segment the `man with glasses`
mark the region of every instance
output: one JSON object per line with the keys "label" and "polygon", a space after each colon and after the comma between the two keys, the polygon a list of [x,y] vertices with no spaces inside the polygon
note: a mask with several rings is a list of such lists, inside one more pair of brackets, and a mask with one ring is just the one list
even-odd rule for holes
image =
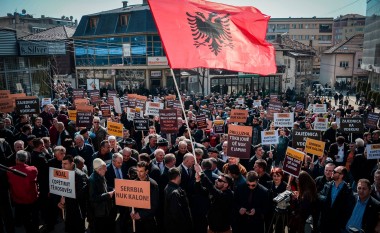
{"label": "man with glasses", "polygon": [[339,232],[344,231],[345,228],[355,201],[352,190],[349,186],[344,180],[347,173],[347,169],[343,166],[338,166],[333,170],[332,175],[332,182],[328,182],[320,193],[319,197],[321,209],[320,230],[321,233],[330,232]]}
{"label": "man with glasses", "polygon": [[242,185],[238,187],[235,193],[235,197],[236,205],[238,210],[237,217],[237,221],[234,230],[234,232],[242,233],[253,226],[255,226],[255,232],[264,232],[264,217],[270,209],[268,206],[271,206],[271,202],[269,193],[267,189],[259,183],[259,175],[254,171],[249,171],[246,176],[246,185]]}
{"label": "man with glasses", "polygon": [[214,185],[203,172],[199,164],[195,164],[196,180],[195,189],[201,189],[203,188],[209,191],[209,197],[211,202],[207,216],[208,222],[208,233],[232,233],[231,228],[232,218],[231,214],[233,210],[233,192],[231,189],[233,185],[233,180],[229,175],[221,174],[216,180]]}

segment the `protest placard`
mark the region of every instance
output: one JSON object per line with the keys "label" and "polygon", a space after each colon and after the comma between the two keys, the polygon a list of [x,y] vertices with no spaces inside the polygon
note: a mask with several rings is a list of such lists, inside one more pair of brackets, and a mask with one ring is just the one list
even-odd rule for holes
{"label": "protest placard", "polygon": [[73,95],[74,99],[83,99],[84,97],[84,90],[82,89],[73,89]]}
{"label": "protest placard", "polygon": [[326,105],[324,104],[313,104],[312,106],[313,113],[325,113],[327,112],[326,107]]}
{"label": "protest placard", "polygon": [[10,91],[8,90],[0,90],[0,99],[10,99]]}
{"label": "protest placard", "polygon": [[314,129],[317,130],[322,131],[326,131],[328,128],[328,118],[318,117],[316,117],[314,123]]}
{"label": "protest placard", "polygon": [[262,105],[262,100],[253,100],[253,106],[254,106],[258,107]]}
{"label": "protest placard", "polygon": [[111,106],[108,104],[102,104],[100,107],[100,109],[102,113],[102,117],[111,117]]}
{"label": "protest placard", "polygon": [[232,125],[232,124],[228,126],[228,143],[227,154],[230,156],[246,159],[250,157],[250,153],[252,141],[252,127],[248,126],[244,126]]}
{"label": "protest placard", "polygon": [[14,106],[12,101],[8,99],[0,99],[0,112],[5,113],[13,112],[14,110]]}
{"label": "protest placard", "polygon": [[224,103],[215,103],[215,108],[218,110],[223,110],[224,108]]}
{"label": "protest placard", "polygon": [[304,108],[304,104],[301,102],[297,102],[295,107],[295,111],[298,112],[303,110]]}
{"label": "protest placard", "polygon": [[245,99],[243,98],[237,98],[237,102],[239,105],[243,105],[245,101]]}
{"label": "protest placard", "polygon": [[293,131],[292,138],[293,138],[292,142],[292,146],[295,148],[304,148],[306,143],[307,138],[309,138],[317,140],[321,140],[321,131],[315,130],[306,130],[294,129]]}
{"label": "protest placard", "polygon": [[176,109],[161,109],[160,111],[159,109],[160,119],[161,132],[166,133],[177,133],[178,131],[177,113]]}
{"label": "protest placard", "polygon": [[274,94],[271,94],[270,97],[271,102],[273,99],[274,101],[278,100],[278,95]]}
{"label": "protest placard", "polygon": [[211,114],[211,111],[209,109],[205,108],[200,108],[199,110],[199,114],[202,114],[207,116],[207,118],[210,118]]}
{"label": "protest placard", "polygon": [[367,155],[367,159],[380,159],[380,144],[367,144],[366,147]]}
{"label": "protest placard", "polygon": [[137,94],[129,94],[127,95],[128,99],[128,107],[133,108],[137,107],[136,106],[136,98]]}
{"label": "protest placard", "polygon": [[261,144],[264,145],[268,145],[277,144],[279,143],[279,139],[278,132],[277,130],[274,130],[270,131],[261,131],[261,140],[262,140]]}
{"label": "protest placard", "polygon": [[68,114],[69,120],[74,121],[76,121],[77,111],[78,110],[68,110]]}
{"label": "protest placard", "polygon": [[275,102],[271,101],[268,106],[267,111],[267,119],[269,120],[273,120],[274,118],[274,113],[278,113],[281,112],[282,106],[283,105],[279,102]]}
{"label": "protest placard", "polygon": [[294,149],[290,147],[287,147],[286,153],[283,166],[283,171],[288,174],[293,176],[298,177],[301,170],[301,166],[304,159],[304,153],[298,150]]}
{"label": "protest placard", "polygon": [[100,91],[98,90],[91,90],[89,91],[90,99],[92,104],[96,104],[102,101],[100,98]]}
{"label": "protest placard", "polygon": [[179,117],[182,116],[182,111],[181,104],[179,100],[174,100],[173,103],[173,108],[177,110],[177,114]]}
{"label": "protest placard", "polygon": [[150,186],[150,181],[123,180],[125,179],[115,179],[115,199],[116,205],[121,206],[140,208],[147,209],[151,209]]}
{"label": "protest placard", "polygon": [[231,112],[230,118],[230,122],[246,123],[248,116],[248,110],[232,109]]}
{"label": "protest placard", "polygon": [[150,102],[146,102],[145,114],[147,115],[154,116],[159,116],[159,110],[162,109],[163,109],[164,105],[163,103]]}
{"label": "protest placard", "polygon": [[213,127],[214,133],[220,134],[223,134],[224,132],[224,120],[214,120],[214,129]]}
{"label": "protest placard", "polygon": [[136,106],[134,107],[138,108],[143,109],[145,108],[145,104],[147,100],[147,97],[146,96],[136,95],[135,101],[136,99]]}
{"label": "protest placard", "polygon": [[377,129],[378,122],[380,118],[380,114],[378,113],[369,112],[367,116],[366,123],[366,127],[372,129]]}
{"label": "protest placard", "polygon": [[199,129],[203,129],[208,128],[208,126],[206,120],[206,115],[198,115],[196,116],[196,120],[197,128]]}
{"label": "protest placard", "polygon": [[340,126],[340,130],[345,133],[361,133],[364,131],[363,118],[341,118]]}
{"label": "protest placard", "polygon": [[39,114],[40,110],[39,105],[39,99],[36,97],[32,97],[34,98],[23,98],[17,99],[15,100],[16,110],[17,114],[21,115],[24,114]]}
{"label": "protest placard", "polygon": [[92,113],[93,111],[93,106],[91,105],[85,105],[81,104],[76,106],[76,110],[80,112],[88,112]]}
{"label": "protest placard", "polygon": [[82,112],[78,110],[77,109],[76,120],[76,126],[79,127],[85,127],[90,128],[92,126],[93,114],[92,112]]}
{"label": "protest placard", "polygon": [[123,124],[114,122],[107,121],[107,133],[111,135],[119,137],[123,137]]}
{"label": "protest placard", "polygon": [[[135,119],[136,114],[136,110],[133,108],[131,108],[127,107],[127,118],[129,121],[133,121],[134,117]],[[137,118],[141,118],[143,117],[139,117]]]}
{"label": "protest placard", "polygon": [[89,103],[90,102],[86,99],[75,99],[74,102],[75,106],[82,105],[88,105]]}
{"label": "protest placard", "polygon": [[305,152],[307,153],[321,157],[324,155],[325,143],[325,142],[317,140],[311,139],[312,138],[307,138],[305,145]]}
{"label": "protest placard", "polygon": [[71,171],[49,167],[49,187],[50,193],[75,199],[76,198],[75,189],[75,171]]}
{"label": "protest placard", "polygon": [[149,119],[146,119],[136,118],[132,121],[134,122],[134,126],[135,130],[148,131],[149,129]]}
{"label": "protest placard", "polygon": [[294,121],[294,113],[274,113],[274,126],[277,127],[293,127]]}
{"label": "protest placard", "polygon": [[122,112],[121,104],[120,99],[114,96],[111,98],[113,98],[114,106],[113,104],[116,113],[121,114]]}
{"label": "protest placard", "polygon": [[51,98],[42,98],[41,102],[41,106],[44,106],[48,104],[51,104]]}
{"label": "protest placard", "polygon": [[173,103],[176,98],[176,96],[174,95],[169,95],[165,97],[166,102],[166,106],[167,108],[171,108],[173,107]]}

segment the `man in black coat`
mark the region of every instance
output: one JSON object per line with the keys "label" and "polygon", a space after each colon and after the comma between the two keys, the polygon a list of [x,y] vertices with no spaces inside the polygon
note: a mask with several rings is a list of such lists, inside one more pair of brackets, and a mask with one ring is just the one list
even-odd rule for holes
{"label": "man in black coat", "polygon": [[[359,232],[375,232],[375,228],[377,224],[379,218],[380,204],[375,198],[371,197],[371,185],[369,180],[365,179],[359,179],[357,189],[357,194],[355,194],[356,203],[354,208],[352,211],[351,216],[348,221],[346,225],[346,231],[353,227],[361,231]],[[361,218],[361,221],[358,221],[358,218]],[[364,207],[364,213],[362,211]]]}
{"label": "man in black coat", "polygon": [[180,188],[181,178],[180,172],[176,167],[169,169],[168,174],[169,180],[170,180],[165,189],[164,210],[164,214],[166,233],[177,233],[180,228],[183,233],[193,233],[193,227],[192,218],[186,192]]}
{"label": "man in black coat", "polygon": [[246,181],[247,185],[242,185],[238,187],[235,193],[236,214],[237,216],[236,232],[245,232],[245,230],[250,228],[250,226],[256,226],[251,232],[264,232],[264,224],[265,220],[264,218],[270,209],[268,206],[271,206],[271,202],[269,193],[267,189],[262,185],[258,183],[259,179],[259,175],[254,171],[249,171],[246,176]]}
{"label": "man in black coat", "polygon": [[346,224],[349,218],[354,205],[355,201],[352,190],[349,186],[344,180],[344,179],[347,174],[347,170],[344,166],[339,166],[334,169],[333,174],[333,181],[326,184],[322,190],[319,195],[319,200],[321,209],[320,226],[320,233],[340,232],[346,228]]}
{"label": "man in black coat", "polygon": [[331,144],[328,151],[328,156],[333,159],[334,162],[337,166],[344,165],[346,164],[347,158],[350,151],[349,147],[347,143],[345,143],[345,139],[343,136],[339,136],[336,138],[336,142]]}
{"label": "man in black coat", "polygon": [[195,174],[193,167],[195,160],[193,155],[189,153],[186,153],[183,158],[183,162],[177,167],[181,173],[181,182],[180,187],[184,190],[185,190],[189,199],[191,199],[191,196],[194,190]]}
{"label": "man in black coat", "polygon": [[84,138],[82,135],[76,135],[74,141],[75,139],[75,156],[79,155],[80,156],[86,161],[84,162],[87,168],[88,174],[89,175],[91,175],[93,171],[93,166],[92,168],[94,149],[91,145],[85,143]]}
{"label": "man in black coat", "polygon": [[111,163],[107,165],[107,170],[105,174],[105,176],[108,188],[110,188],[114,189],[115,187],[115,178],[119,179],[123,179],[127,177],[127,173],[124,173],[122,170],[123,158],[121,154],[119,153],[114,153],[112,157],[112,161]]}
{"label": "man in black coat", "polygon": [[47,128],[43,125],[42,126],[42,121],[43,121],[41,117],[37,117],[35,120],[34,126],[32,132],[33,135],[40,138],[44,137],[48,137],[49,136],[49,132]]}
{"label": "man in black coat", "polygon": [[327,145],[325,146],[327,147],[333,143],[337,142],[336,141],[337,129],[338,127],[336,122],[332,122],[331,125],[331,127],[329,128],[324,132],[322,136],[322,140],[326,142]]}

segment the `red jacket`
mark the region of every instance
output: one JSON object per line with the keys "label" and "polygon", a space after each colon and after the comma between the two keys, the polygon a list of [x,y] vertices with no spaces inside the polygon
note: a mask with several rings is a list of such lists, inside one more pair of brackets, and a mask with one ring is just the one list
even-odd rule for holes
{"label": "red jacket", "polygon": [[10,194],[13,201],[17,204],[31,204],[37,201],[38,195],[37,180],[37,176],[38,172],[36,167],[32,166],[29,166],[25,164],[15,164],[17,165],[11,168],[16,169],[27,174],[27,177],[18,176],[10,172],[7,173],[10,187]]}

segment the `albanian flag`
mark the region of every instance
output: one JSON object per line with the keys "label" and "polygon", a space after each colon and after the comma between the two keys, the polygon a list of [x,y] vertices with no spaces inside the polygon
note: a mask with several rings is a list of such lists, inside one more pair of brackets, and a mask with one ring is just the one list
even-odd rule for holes
{"label": "albanian flag", "polygon": [[273,46],[265,40],[267,25],[270,17],[263,14],[257,9],[253,7],[239,7],[200,0],[149,0],[149,4],[168,58],[169,64],[172,69],[188,68],[189,69],[198,67],[223,69],[263,75],[276,74],[275,54],[275,50]]}

